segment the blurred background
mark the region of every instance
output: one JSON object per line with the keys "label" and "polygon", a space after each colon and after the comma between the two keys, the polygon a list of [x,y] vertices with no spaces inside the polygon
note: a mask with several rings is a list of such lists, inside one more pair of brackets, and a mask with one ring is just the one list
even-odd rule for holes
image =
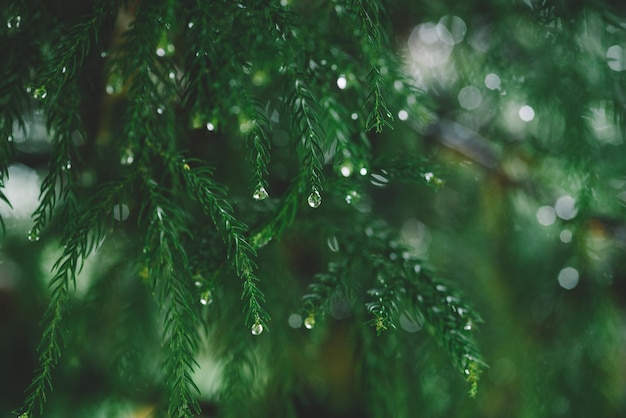
{"label": "blurred background", "polygon": [[[400,230],[402,239],[442,277],[454,284],[485,319],[475,334],[489,368],[484,372],[476,399],[468,398],[466,384],[427,332],[406,319],[394,333],[410,334],[415,343],[410,352],[414,378],[407,389],[408,405],[397,405],[404,415],[418,417],[626,417],[626,146],[624,139],[626,104],[626,16],[620,3],[492,0],[488,1],[389,2],[388,10],[390,40],[402,58],[400,65],[417,87],[425,92],[430,112],[428,122],[416,121],[409,109],[421,98],[407,93],[391,105],[396,129],[371,136],[374,156],[384,153],[413,154],[427,158],[439,188],[396,182],[379,184],[374,177],[370,189],[372,210]],[[0,212],[8,227],[0,246],[0,416],[8,416],[20,404],[36,364],[36,348],[41,332],[39,324],[46,306],[49,271],[59,253],[56,225],[38,239],[29,239],[30,215],[35,209],[50,146],[43,116],[34,105],[24,132],[13,130],[18,156],[3,190],[14,208],[0,202]],[[309,237],[296,227],[282,242],[269,245],[259,253],[259,277],[268,277],[268,302],[274,302],[273,327],[284,328],[282,367],[289,364],[297,417],[375,417],[362,406],[359,346],[351,336],[361,324],[350,321],[350,312],[340,306],[326,325],[307,333],[297,312],[303,288],[334,248],[316,245],[326,237]],[[105,273],[127,278],[124,293],[138,292],[141,267],[123,262],[126,250],[137,247],[131,226],[120,228],[86,264],[77,289],[78,308],[70,321],[69,349],[56,375],[47,416],[68,416],[67,405],[81,405],[76,416],[111,417],[148,417],[158,387],[123,385],[106,373],[103,339],[118,338],[115,325],[122,311],[112,290],[103,305],[89,299],[91,285],[107,286],[96,278]],[[218,411],[211,396],[219,388],[220,372],[209,351],[200,355],[197,378],[206,417]],[[106,83],[102,88],[98,135],[108,135],[121,102],[117,87]],[[141,342],[153,342],[146,357],[137,360],[138,382],[150,382],[158,373],[158,337],[145,330]],[[340,2],[317,2],[329,13],[344,14]],[[132,300],[138,310],[154,310],[145,297]],[[123,224],[130,208],[121,205],[114,216]],[[272,143],[279,153],[285,141],[277,134]],[[280,393],[268,392],[269,402],[280,402]],[[389,365],[394,365],[394,353],[381,353]],[[342,76],[336,79],[340,90],[350,83]],[[91,172],[85,168],[80,176],[89,185]],[[13,15],[6,20],[9,29],[17,23]],[[133,389],[132,402],[122,399]],[[275,182],[283,175],[270,170]],[[247,184],[243,169],[240,184]],[[388,91],[400,88],[389,83]]]}

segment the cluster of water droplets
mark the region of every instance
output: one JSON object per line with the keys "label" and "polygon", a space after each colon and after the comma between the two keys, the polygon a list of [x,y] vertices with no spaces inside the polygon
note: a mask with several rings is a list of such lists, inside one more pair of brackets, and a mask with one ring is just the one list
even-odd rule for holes
{"label": "cluster of water droplets", "polygon": [[120,160],[120,164],[124,166],[128,166],[134,163],[134,154],[131,148],[126,148],[122,153]]}
{"label": "cluster of water droplets", "polygon": [[10,34],[17,31],[20,29],[22,19],[20,15],[16,15],[8,18],[6,25],[7,28]]}
{"label": "cluster of water droplets", "polygon": [[40,87],[32,89],[27,89],[27,91],[31,91],[32,93],[33,98],[37,100],[42,101],[46,98],[48,94],[46,89],[45,86],[40,86]]}
{"label": "cluster of water droplets", "polygon": [[40,240],[40,234],[38,229],[36,228],[32,228],[32,229],[28,231],[27,237],[30,242],[36,242]]}

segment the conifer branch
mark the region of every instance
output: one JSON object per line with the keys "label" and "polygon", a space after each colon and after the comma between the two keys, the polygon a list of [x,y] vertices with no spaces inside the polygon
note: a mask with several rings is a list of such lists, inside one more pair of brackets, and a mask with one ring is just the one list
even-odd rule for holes
{"label": "conifer branch", "polygon": [[300,157],[302,167],[300,172],[305,176],[305,187],[312,193],[316,192],[319,193],[323,188],[324,177],[323,173],[324,155],[323,149],[324,139],[324,133],[319,116],[319,105],[312,92],[305,81],[302,77],[295,77],[293,94],[290,101],[293,121],[293,132],[300,136],[299,149],[298,153]]}
{"label": "conifer branch", "polygon": [[482,322],[481,317],[459,297],[456,291],[433,278],[431,274],[423,270],[415,270],[416,261],[408,259],[405,265],[404,270],[409,298],[414,298],[418,316],[424,318],[425,322],[430,325],[430,330],[437,342],[447,351],[458,370],[464,374],[470,386],[469,393],[471,397],[475,397],[477,393],[480,374],[486,365],[482,359],[479,348],[471,334],[476,325]]}
{"label": "conifer branch", "polygon": [[36,412],[42,414],[47,390],[52,388],[52,374],[61,356],[65,329],[64,320],[70,309],[70,296],[71,286],[76,287],[76,275],[81,271],[83,263],[96,249],[106,234],[106,224],[104,220],[109,219],[113,206],[118,200],[122,187],[120,183],[108,183],[101,186],[92,197],[81,203],[81,210],[76,212],[75,221],[67,224],[61,243],[64,247],[63,253],[52,267],[54,274],[49,285],[52,290],[49,305],[44,317],[44,332],[38,348],[39,354],[39,366],[28,390],[28,394],[23,407],[24,415],[33,418]]}
{"label": "conifer branch", "polygon": [[34,241],[38,240],[41,233],[49,221],[58,202],[74,202],[70,198],[73,193],[73,176],[71,170],[76,161],[71,161],[77,157],[75,138],[84,138],[82,123],[79,111],[81,97],[76,80],[63,87],[63,95],[48,103],[46,107],[48,130],[52,132],[52,149],[48,172],[42,183],[39,199],[40,203],[32,215],[34,222],[29,234],[29,240]]}
{"label": "conifer branch", "polygon": [[162,343],[165,353],[163,367],[167,375],[167,385],[169,393],[168,415],[178,418],[187,418],[200,411],[194,393],[200,393],[192,378],[194,368],[198,366],[195,357],[198,345],[198,337],[196,326],[199,322],[194,309],[190,305],[194,299],[190,287],[192,283],[186,252],[181,243],[181,234],[191,235],[186,227],[180,211],[167,197],[167,192],[151,179],[145,179],[146,198],[141,211],[142,215],[141,224],[146,233],[145,247],[147,256],[148,272],[151,286],[156,295],[159,307],[164,316],[163,320]]}
{"label": "conifer branch", "polygon": [[368,118],[366,122],[366,130],[369,131],[374,130],[379,133],[386,127],[392,129],[393,116],[389,110],[382,93],[382,78],[380,73],[376,66],[372,66],[367,78],[370,93],[366,101],[365,107],[368,114]]}
{"label": "conifer branch", "polygon": [[[259,280],[254,272],[256,265],[253,259],[256,253],[254,248],[245,237],[247,226],[233,215],[233,209],[230,203],[223,197],[224,189],[211,180],[212,172],[207,168],[202,166],[193,169],[186,163],[181,166],[180,172],[184,180],[186,188],[190,193],[200,204],[203,210],[211,219],[216,228],[220,232],[227,247],[227,253],[228,259],[233,260],[236,273],[243,281],[242,300],[246,300],[245,313],[247,326],[259,325],[266,328],[269,317],[262,305],[265,301],[265,297],[262,291],[256,286]],[[188,163],[194,164],[195,160]]]}

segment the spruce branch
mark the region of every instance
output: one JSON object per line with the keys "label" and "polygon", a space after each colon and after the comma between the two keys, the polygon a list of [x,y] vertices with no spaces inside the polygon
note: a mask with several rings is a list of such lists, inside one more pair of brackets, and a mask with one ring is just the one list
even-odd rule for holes
{"label": "spruce branch", "polygon": [[145,177],[144,184],[146,199],[141,209],[142,217],[139,223],[145,231],[146,241],[145,246],[150,284],[156,296],[159,307],[163,314],[162,344],[165,352],[163,367],[168,377],[167,384],[169,393],[168,412],[170,416],[178,418],[187,418],[200,411],[195,395],[199,391],[192,378],[194,368],[198,366],[195,357],[198,345],[198,336],[196,328],[199,321],[191,304],[195,299],[190,288],[192,281],[186,252],[181,241],[181,235],[191,235],[185,225],[183,215],[167,196],[168,192],[151,179]]}
{"label": "spruce branch", "polygon": [[37,411],[42,415],[47,390],[52,388],[52,374],[61,356],[65,329],[64,320],[70,309],[70,297],[71,287],[76,287],[76,276],[81,271],[83,263],[96,249],[107,233],[107,225],[105,220],[110,219],[110,214],[122,188],[121,183],[105,183],[94,193],[92,197],[82,202],[73,223],[67,223],[61,243],[64,248],[62,255],[51,268],[54,273],[49,285],[52,290],[50,302],[44,317],[44,330],[38,349],[40,353],[38,361],[39,366],[27,391],[28,395],[23,406],[24,413],[29,417],[33,417]]}
{"label": "spruce branch", "polygon": [[251,327],[262,326],[261,330],[267,327],[269,316],[262,305],[265,301],[265,296],[257,285],[259,280],[254,272],[257,264],[252,260],[256,255],[255,249],[246,238],[247,226],[234,216],[232,206],[228,200],[224,197],[225,191],[223,187],[211,180],[212,172],[208,167],[201,165],[192,169],[190,165],[201,164],[203,162],[193,161],[180,165],[179,171],[187,189],[194,198],[201,206],[203,210],[211,219],[216,228],[220,232],[227,247],[227,257],[234,262],[236,274],[243,280],[243,287],[242,298],[246,303],[244,310],[246,318],[246,324]]}
{"label": "spruce branch", "polygon": [[415,308],[418,314],[430,326],[430,330],[436,340],[448,353],[457,369],[464,374],[470,386],[469,393],[472,398],[477,394],[479,378],[483,368],[486,367],[472,333],[476,325],[482,322],[481,317],[468,305],[461,298],[455,290],[433,278],[432,274],[422,269],[416,269],[416,260],[408,259],[405,264],[404,269],[405,277],[409,298],[414,298]]}
{"label": "spruce branch", "polygon": [[29,234],[29,240],[34,241],[38,240],[41,233],[49,221],[58,202],[73,201],[70,197],[74,193],[73,176],[71,170],[76,161],[72,161],[78,154],[76,150],[76,138],[84,138],[82,120],[78,111],[80,106],[81,96],[77,82],[74,80],[63,87],[63,95],[47,103],[46,110],[48,130],[52,133],[52,150],[49,165],[49,170],[42,183],[39,197],[40,203],[32,215],[34,222]]}
{"label": "spruce branch", "polygon": [[296,77],[294,81],[294,88],[290,102],[291,106],[293,132],[300,137],[298,152],[301,163],[301,167],[300,171],[305,177],[305,186],[310,192],[319,194],[323,188],[324,177],[323,173],[324,157],[323,147],[325,135],[319,115],[319,105],[313,94],[303,77]]}
{"label": "spruce branch", "polygon": [[366,123],[366,130],[369,131],[374,130],[379,133],[386,127],[393,129],[392,123],[393,121],[393,117],[382,94],[382,88],[383,80],[378,68],[373,65],[367,77],[367,81],[370,92],[365,105],[368,116]]}

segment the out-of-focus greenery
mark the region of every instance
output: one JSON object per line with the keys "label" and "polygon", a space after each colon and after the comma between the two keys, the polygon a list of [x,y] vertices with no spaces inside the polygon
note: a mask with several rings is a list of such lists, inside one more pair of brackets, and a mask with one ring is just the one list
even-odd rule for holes
{"label": "out-of-focus greenery", "polygon": [[[398,63],[418,95],[405,91],[403,83],[381,85],[394,120],[392,129],[369,133],[373,168],[387,168],[389,183],[373,176],[366,198],[371,211],[400,231],[400,240],[441,277],[455,286],[484,320],[474,331],[486,363],[475,399],[467,397],[467,385],[420,321],[404,313],[396,322],[401,326],[378,335],[362,325],[371,318],[355,317],[346,298],[335,300],[325,321],[319,318],[311,331],[302,328],[301,298],[314,275],[326,270],[326,263],[342,253],[342,244],[314,217],[332,216],[350,222],[341,210],[325,201],[309,224],[290,227],[282,239],[259,249],[256,262],[273,322],[252,354],[235,350],[250,334],[240,324],[241,310],[226,303],[201,314],[223,326],[207,330],[197,358],[201,368],[193,379],[200,388],[203,416],[219,416],[221,366],[213,362],[228,355],[236,365],[269,358],[257,371],[264,396],[245,415],[316,417],[622,417],[626,412],[626,253],[626,147],[624,135],[626,107],[626,15],[618,2],[494,1],[393,1],[380,3],[381,28],[399,55]],[[88,260],[77,282],[75,310],[68,319],[67,350],[55,374],[45,416],[140,417],[150,413],[163,389],[154,383],[162,372],[158,330],[137,320],[158,314],[145,289],[143,265],[129,265],[124,257],[143,247],[132,224],[109,234],[98,252]],[[41,319],[48,303],[49,270],[60,254],[58,234],[63,225],[52,224],[36,243],[26,240],[33,206],[25,198],[13,215],[1,204],[7,230],[0,248],[0,416],[20,406],[35,368]],[[17,190],[7,187],[7,197],[23,197],[45,168],[41,156],[48,151],[25,139],[8,180],[22,178]],[[268,166],[270,187],[285,189],[292,171],[280,132],[273,137],[273,162]],[[344,2],[282,2],[293,13],[317,11],[315,18],[326,24],[345,13]],[[249,181],[250,170],[241,162],[216,161],[218,175],[225,177],[235,194]],[[103,97],[100,138],[116,134],[116,116],[126,104],[123,97]],[[240,283],[234,279],[202,297],[238,299]],[[397,409],[388,413],[364,407],[375,395],[397,399]],[[409,156],[431,171],[423,173],[376,156]],[[111,357],[127,363],[137,375],[120,377],[109,371]],[[137,341],[143,354],[114,352],[117,341]],[[246,154],[232,145],[211,145],[216,156]],[[425,101],[426,113],[411,113],[416,100]],[[366,380],[380,368],[381,381]],[[414,343],[393,345],[409,336]],[[244,367],[228,377],[235,382]],[[361,349],[365,338],[373,351]],[[28,115],[32,128],[38,115]],[[384,346],[375,339],[390,339]]]}

